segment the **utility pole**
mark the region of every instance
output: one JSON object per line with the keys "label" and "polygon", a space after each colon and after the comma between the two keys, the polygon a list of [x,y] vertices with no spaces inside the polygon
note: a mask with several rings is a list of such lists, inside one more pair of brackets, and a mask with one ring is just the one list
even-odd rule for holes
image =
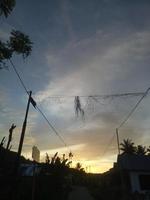
{"label": "utility pole", "polygon": [[25,116],[24,122],[23,122],[21,134],[20,139],[18,150],[17,155],[16,162],[14,168],[14,175],[17,175],[20,162],[20,158],[22,150],[24,139],[26,129],[27,121],[28,114],[29,110],[30,102],[32,103],[33,100],[31,96],[32,95],[32,91],[29,91],[29,94],[28,92],[29,96],[27,106]]}
{"label": "utility pole", "polygon": [[[121,187],[123,196],[127,195],[126,194],[126,186],[124,176],[122,165],[121,160],[120,162],[119,171],[121,183]],[[118,128],[116,128],[117,143],[118,149],[118,156],[119,154],[118,159],[120,156],[120,148],[119,135]]]}
{"label": "utility pole", "polygon": [[117,140],[118,152],[119,156],[120,154],[120,146],[119,141],[118,128],[116,128],[116,132]]}
{"label": "utility pole", "polygon": [[30,102],[32,102],[31,98],[32,92],[31,90],[28,94],[29,94],[29,95],[26,111],[24,121],[22,127],[22,129],[20,139],[18,150],[16,159],[14,167],[13,175],[15,179],[15,180],[12,190],[13,188],[12,195],[12,199],[14,200],[16,199],[17,191],[16,191],[18,187],[18,172],[20,164],[20,158],[22,150],[24,139],[26,129],[27,121],[28,114],[29,110]]}
{"label": "utility pole", "polygon": [[17,154],[19,158],[21,155],[23,143],[26,129],[27,121],[28,113],[29,111],[30,101],[32,93],[32,91],[29,92],[29,97],[26,110],[25,118],[23,123],[21,135],[18,149],[18,153]]}

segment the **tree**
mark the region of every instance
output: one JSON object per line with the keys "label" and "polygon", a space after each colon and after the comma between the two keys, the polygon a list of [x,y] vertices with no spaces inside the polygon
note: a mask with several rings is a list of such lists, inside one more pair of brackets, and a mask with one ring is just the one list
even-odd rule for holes
{"label": "tree", "polygon": [[9,40],[4,43],[5,42],[0,41],[0,65],[6,66],[5,62],[6,60],[11,59],[11,58],[14,53],[22,55],[24,59],[30,55],[32,50],[32,43],[29,38],[28,36],[21,32],[20,31],[12,30],[11,33]]}
{"label": "tree", "polygon": [[136,146],[135,148],[134,144],[131,139],[124,139],[122,143],[120,144],[121,148],[120,149],[122,150],[122,154],[135,154],[136,150]]}
{"label": "tree", "polygon": [[68,167],[69,168],[71,163],[73,162],[71,161],[69,161],[66,157],[65,159],[65,154],[63,154],[63,158],[62,159],[58,156],[58,152],[56,153],[55,153],[53,157],[50,159],[48,154],[46,152],[46,158],[45,159],[46,163],[50,165],[51,166],[64,167]]}
{"label": "tree", "polygon": [[147,155],[150,156],[150,145],[147,149]]}
{"label": "tree", "polygon": [[18,54],[22,54],[23,56],[23,58],[25,58],[30,55],[30,54],[32,50],[32,43],[27,35],[26,35],[19,31],[12,30],[11,32],[10,41],[8,42],[8,46],[9,46],[12,52],[16,52]]}
{"label": "tree", "polygon": [[141,145],[138,145],[136,148],[136,152],[134,152],[138,155],[146,155],[147,151],[146,147]]}
{"label": "tree", "polygon": [[[10,37],[8,41],[4,42],[3,43],[0,39],[0,69],[3,69],[1,68],[6,67],[6,61],[10,59],[13,55],[15,53],[20,55],[20,54],[22,55],[24,59],[30,55],[32,50],[32,44],[33,44],[30,40],[29,36],[28,36],[21,32],[16,30],[12,30],[10,34]],[[1,0],[0,7],[0,16],[4,14],[6,18],[9,15],[15,5],[15,0]]]}
{"label": "tree", "polygon": [[15,6],[16,2],[15,0],[1,0],[0,3],[0,16],[3,15],[6,17],[9,17],[7,16],[11,13]]}
{"label": "tree", "polygon": [[80,171],[84,171],[84,168],[82,168],[82,164],[79,162],[77,163],[75,168]]}
{"label": "tree", "polygon": [[46,152],[45,163],[47,164],[51,163],[50,162],[49,156]]}

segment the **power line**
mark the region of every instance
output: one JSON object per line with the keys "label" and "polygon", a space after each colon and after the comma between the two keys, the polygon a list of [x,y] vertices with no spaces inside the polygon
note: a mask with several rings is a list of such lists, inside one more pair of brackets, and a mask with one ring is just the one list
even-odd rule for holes
{"label": "power line", "polygon": [[37,105],[36,107],[39,112],[40,112],[43,117],[47,122],[50,127],[59,138],[65,146],[66,148],[67,146],[67,145],[63,138],[60,136],[58,132],[50,122],[47,118],[46,116]]}
{"label": "power line", "polygon": [[27,94],[29,95],[28,91],[21,77],[16,68],[11,59],[9,59],[10,62],[16,74],[19,79],[22,86]]}
{"label": "power line", "polygon": [[[56,129],[55,128],[50,122],[47,118],[46,116],[37,105],[36,103],[35,103],[36,105],[37,106],[33,106],[36,108],[46,121],[50,127],[61,141],[64,145],[66,147],[70,150],[68,146],[64,140],[60,135]],[[19,79],[22,86],[27,94],[28,96],[29,94],[29,93],[26,86],[25,85],[20,75],[17,70],[17,69],[13,63],[12,60],[9,59],[10,62],[16,74]],[[34,102],[35,102],[34,100],[32,99]]]}
{"label": "power line", "polygon": [[[119,130],[128,120],[132,114],[136,109],[141,102],[145,97],[149,91],[150,89],[149,87],[145,92],[127,93],[112,94],[108,95],[80,95],[80,97],[85,97],[92,98],[96,101],[98,100],[95,98],[102,98],[104,99],[117,97],[132,96],[142,96],[133,108],[126,117],[121,123],[118,127]],[[47,118],[46,116],[36,104],[36,107],[37,109],[46,121],[50,127],[59,138],[63,144],[67,147],[67,145],[63,138],[60,136],[58,132],[50,122]],[[28,91],[21,77],[12,61],[9,59],[10,62],[16,74],[19,79],[22,86],[27,94],[29,95]],[[54,96],[50,96],[49,98],[73,98],[76,96],[70,95],[72,96],[66,95],[58,95]],[[112,143],[115,137],[115,133],[110,140],[103,153],[102,156],[103,157],[106,153],[109,147]]]}
{"label": "power line", "polygon": [[116,132],[117,136],[116,134],[117,138],[118,150],[119,155],[120,153],[119,138],[118,131],[129,119],[130,117],[137,108],[142,101],[146,96],[148,93],[150,89],[149,87],[143,94],[142,96],[135,105],[124,119],[120,124],[118,127],[117,129],[116,127]]}
{"label": "power line", "polygon": [[101,98],[105,99],[110,98],[122,97],[127,96],[140,96],[144,94],[143,92],[130,92],[126,93],[122,93],[110,94],[105,94],[107,95],[103,94],[89,95],[52,95],[47,98],[75,98],[73,97],[78,96],[82,98],[93,98],[94,100],[98,100],[95,98]]}
{"label": "power line", "polygon": [[150,89],[149,87],[143,94],[143,95],[136,104],[131,110],[127,116],[125,118],[120,124],[117,129],[120,129],[128,120],[132,114],[136,109],[144,98],[145,98],[148,93]]}
{"label": "power line", "polygon": [[[139,105],[144,98],[145,98],[148,93],[150,89],[149,87],[144,93],[140,93],[143,94],[141,98],[140,98],[136,104],[131,110],[129,113],[121,123],[118,127],[117,129],[119,130],[128,120],[133,113]],[[101,157],[105,157],[104,156],[108,150],[112,143],[115,137],[115,134],[114,134],[109,141],[109,142],[105,149],[104,150],[104,151]],[[134,92],[133,94],[135,94]]]}

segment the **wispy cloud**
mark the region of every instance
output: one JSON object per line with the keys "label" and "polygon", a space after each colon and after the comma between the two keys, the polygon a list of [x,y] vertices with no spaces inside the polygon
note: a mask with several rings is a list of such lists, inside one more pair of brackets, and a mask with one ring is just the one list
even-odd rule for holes
{"label": "wispy cloud", "polygon": [[[141,68],[140,63],[148,61],[150,37],[149,36],[150,32],[148,31],[133,32],[129,35],[118,36],[106,34],[100,31],[97,32],[95,36],[76,42],[69,47],[68,46],[56,55],[48,55],[48,62],[49,64],[53,63],[56,67],[54,75],[48,86],[46,86],[44,91],[41,91],[36,94],[36,98],[46,107],[48,112],[51,112],[51,115],[55,116],[58,121],[57,124],[64,120],[66,125],[62,132],[68,131],[65,135],[69,140],[70,142],[77,143],[81,142],[87,145],[79,151],[80,158],[90,158],[91,160],[99,155],[102,155],[111,138],[114,133],[115,129],[137,101],[137,98],[108,101],[104,100],[99,105],[94,101],[90,103],[95,105],[95,112],[86,110],[86,118],[85,127],[83,127],[73,120],[73,99],[66,99],[56,103],[51,97],[57,95],[63,95],[70,96],[68,95],[101,94],[135,91],[143,91],[147,87],[148,79],[143,80],[141,76],[142,84],[141,84],[139,71],[143,70],[147,72],[148,68],[146,66],[142,66],[146,69]],[[136,135],[139,139],[134,142],[142,141],[142,136],[137,129],[133,119],[131,123],[128,124],[128,130],[121,130],[122,134],[121,139],[125,137],[130,137],[134,140]],[[117,152],[115,139],[112,144],[112,147],[108,148],[108,152],[107,156],[112,156]],[[61,72],[66,70],[66,74],[61,75]],[[68,66],[65,65],[66,60],[69,60]],[[135,80],[133,74],[140,79]],[[74,67],[77,62],[78,66]],[[74,152],[78,154],[77,151]]]}

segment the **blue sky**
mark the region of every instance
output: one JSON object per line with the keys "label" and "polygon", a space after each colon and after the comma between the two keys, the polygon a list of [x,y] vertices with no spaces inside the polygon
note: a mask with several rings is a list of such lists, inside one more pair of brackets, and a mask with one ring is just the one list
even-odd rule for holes
{"label": "blue sky", "polygon": [[[118,99],[100,100],[99,104],[91,100],[86,107],[87,98],[81,98],[81,102],[83,107],[85,106],[85,121],[76,118],[74,112],[74,99],[70,98],[52,99],[51,96],[60,95],[68,96],[104,94],[145,91],[150,85],[149,77],[150,73],[150,69],[149,65],[150,61],[150,11],[150,2],[147,0],[125,0],[78,0],[34,1],[21,0],[16,2],[16,6],[13,12],[7,19],[1,17],[0,38],[5,41],[9,36],[10,29],[17,29],[29,35],[34,44],[32,54],[24,62],[20,56],[15,56],[13,60],[27,87],[33,91],[34,97],[50,120],[60,132],[63,137],[74,153],[74,159],[83,162],[84,166],[91,165],[95,171],[102,171],[109,168],[116,157],[116,144],[114,140],[107,152],[102,158],[102,156],[116,128],[129,111],[135,104],[139,97]],[[0,73],[0,138],[8,134],[8,129],[11,123],[16,123],[17,127],[14,137],[13,148],[15,150],[18,143],[19,134],[24,116],[27,98],[20,84],[10,65],[8,70],[1,70]],[[43,156],[47,151],[51,154],[58,149],[61,155],[64,150],[63,145],[48,127],[42,118],[35,110],[31,108],[29,118],[23,153],[27,156],[31,155],[31,149],[33,145],[37,145],[41,151]],[[149,128],[150,113],[149,106],[150,100],[148,95],[129,121],[120,131],[120,139],[130,137],[138,144],[149,145]]]}

